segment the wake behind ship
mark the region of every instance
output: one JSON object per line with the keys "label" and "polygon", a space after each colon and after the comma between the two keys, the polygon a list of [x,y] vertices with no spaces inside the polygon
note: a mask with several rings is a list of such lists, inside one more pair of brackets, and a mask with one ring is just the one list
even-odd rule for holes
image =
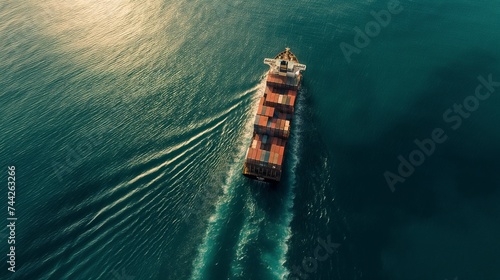
{"label": "wake behind ship", "polygon": [[268,73],[264,95],[260,100],[257,114],[255,118],[253,136],[250,146],[247,151],[243,169],[243,174],[248,177],[262,181],[273,182],[278,183],[281,179],[283,168],[284,158],[287,142],[290,135],[291,122],[293,118],[297,94],[301,84],[302,76],[301,72],[306,70],[306,65],[300,64],[296,56],[287,48],[273,59],[265,58],[264,63],[269,65],[270,69]]}

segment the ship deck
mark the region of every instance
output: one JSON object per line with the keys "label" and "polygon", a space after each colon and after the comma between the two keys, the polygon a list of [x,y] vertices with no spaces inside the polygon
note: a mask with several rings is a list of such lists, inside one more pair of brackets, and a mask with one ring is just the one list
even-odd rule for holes
{"label": "ship deck", "polygon": [[299,62],[296,56],[291,52],[289,48],[286,48],[285,51],[279,53],[275,58],[276,59],[291,61],[299,63]]}
{"label": "ship deck", "polygon": [[266,88],[262,97],[259,102],[259,106],[255,118],[253,135],[252,140],[247,152],[243,168],[243,174],[248,177],[261,181],[278,183],[281,179],[283,170],[284,158],[286,147],[290,133],[296,99],[302,76],[301,71],[305,70],[306,65],[301,65],[295,55],[286,47],[285,51],[281,52],[273,59],[265,59],[264,62],[270,66],[266,81]]}

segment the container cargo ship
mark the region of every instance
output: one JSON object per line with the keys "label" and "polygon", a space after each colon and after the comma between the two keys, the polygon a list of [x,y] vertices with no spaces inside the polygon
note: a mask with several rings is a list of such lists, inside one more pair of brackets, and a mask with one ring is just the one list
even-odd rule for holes
{"label": "container cargo ship", "polygon": [[266,58],[263,62],[271,67],[268,72],[264,94],[260,99],[258,108],[254,123],[253,132],[253,137],[244,162],[243,173],[245,176],[262,181],[276,183],[281,180],[283,169],[284,158],[287,142],[290,136],[290,130],[297,98],[298,91],[300,87],[302,78],[302,71],[306,71],[306,65],[300,64],[296,56],[291,51],[287,47],[284,52],[279,53],[274,59]]}

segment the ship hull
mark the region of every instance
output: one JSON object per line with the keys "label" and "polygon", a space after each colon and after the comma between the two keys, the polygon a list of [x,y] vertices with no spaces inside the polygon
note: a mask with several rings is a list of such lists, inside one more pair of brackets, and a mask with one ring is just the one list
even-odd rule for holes
{"label": "ship hull", "polygon": [[263,62],[271,66],[266,79],[266,87],[263,95],[260,100],[254,123],[254,128],[252,140],[247,152],[243,168],[243,175],[256,180],[266,182],[276,183],[280,182],[283,172],[283,166],[285,153],[288,140],[290,136],[292,122],[294,114],[298,91],[300,87],[302,79],[302,73],[307,67],[300,63],[294,54],[288,48],[280,53],[273,59],[265,59]]}
{"label": "ship hull", "polygon": [[249,172],[248,171],[246,166],[244,166],[243,169],[243,175],[248,178],[252,180],[266,183],[273,184],[273,185],[279,183],[281,179],[282,178],[272,177],[268,177]]}

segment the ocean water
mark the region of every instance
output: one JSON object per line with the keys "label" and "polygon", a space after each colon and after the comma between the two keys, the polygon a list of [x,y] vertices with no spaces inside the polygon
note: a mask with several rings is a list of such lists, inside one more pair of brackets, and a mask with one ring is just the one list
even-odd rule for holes
{"label": "ocean water", "polygon": [[[499,96],[500,66],[500,2],[495,0],[475,1],[382,1],[197,1],[53,0],[5,0],[0,3],[0,171],[2,218],[7,225],[7,167],[16,166],[16,272],[7,271],[8,227],[0,230],[1,279],[306,279],[431,280],[500,279],[500,163]],[[242,163],[251,138],[253,118],[263,89],[267,67],[261,61],[280,52],[288,46],[307,67],[286,158],[284,180],[274,189],[241,176]],[[433,139],[436,128],[446,140],[418,154],[416,140]],[[397,171],[402,158],[409,161],[412,154],[418,166]],[[356,41],[356,27],[374,36]],[[372,12],[382,15],[383,26],[374,24]],[[398,177],[391,189],[386,179],[388,172]],[[354,52],[345,56],[340,43],[349,44]],[[482,98],[474,97],[479,84]],[[483,82],[493,80],[489,87]]]}

